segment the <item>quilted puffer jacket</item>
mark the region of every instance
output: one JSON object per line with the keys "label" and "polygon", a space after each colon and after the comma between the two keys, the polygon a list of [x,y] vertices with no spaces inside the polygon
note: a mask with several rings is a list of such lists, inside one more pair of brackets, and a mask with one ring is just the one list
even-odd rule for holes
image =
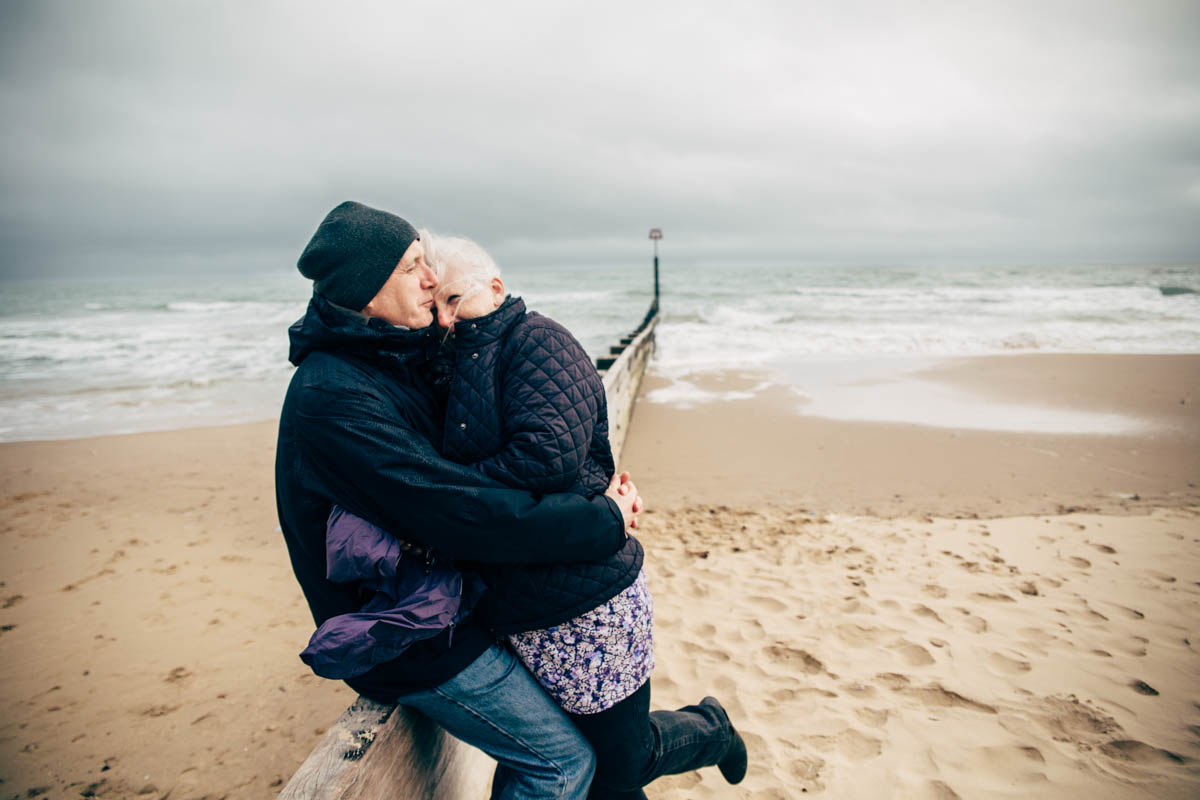
{"label": "quilted puffer jacket", "polygon": [[[535,312],[527,312],[522,299],[510,297],[492,314],[455,324],[454,367],[448,398],[442,454],[510,486],[544,493],[568,491],[587,497],[604,493],[613,471],[604,386],[591,360],[576,339],[563,326]],[[498,634],[540,629],[565,622],[609,600],[634,582],[645,557],[640,542],[630,537],[621,550],[609,557],[591,561],[529,566],[474,564],[489,587],[477,610]],[[514,538],[512,545],[517,552],[522,544]]]}

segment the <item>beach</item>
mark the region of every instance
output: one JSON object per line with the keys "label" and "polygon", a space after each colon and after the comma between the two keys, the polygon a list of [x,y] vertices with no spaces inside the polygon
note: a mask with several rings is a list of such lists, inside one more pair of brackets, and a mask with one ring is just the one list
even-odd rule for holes
{"label": "beach", "polygon": [[[970,393],[1004,413],[1027,406],[1137,420],[1123,433],[1032,432],[839,419],[804,414],[786,387],[764,387],[754,370],[704,372],[691,378],[724,398],[685,407],[648,399],[679,376],[648,375],[623,456],[649,506],[639,523],[656,610],[655,707],[675,707],[714,693],[724,702],[750,748],[746,782],[729,788],[714,770],[664,778],[647,791],[652,798],[827,796],[841,798],[1191,798],[1200,787],[1200,355],[1031,355],[948,359],[921,379]],[[313,627],[277,528],[273,488],[274,422],[92,438],[0,444],[0,549],[0,797],[272,798],[354,696],[348,688],[313,677],[297,657]]]}

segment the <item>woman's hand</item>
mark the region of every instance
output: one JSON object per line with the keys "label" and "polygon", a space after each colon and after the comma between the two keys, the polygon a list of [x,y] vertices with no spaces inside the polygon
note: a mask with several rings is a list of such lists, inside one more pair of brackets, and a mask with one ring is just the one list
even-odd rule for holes
{"label": "woman's hand", "polygon": [[627,471],[613,477],[605,494],[617,503],[627,528],[637,529],[637,514],[641,512],[644,507],[643,500],[637,492],[636,486],[632,483],[630,475]]}

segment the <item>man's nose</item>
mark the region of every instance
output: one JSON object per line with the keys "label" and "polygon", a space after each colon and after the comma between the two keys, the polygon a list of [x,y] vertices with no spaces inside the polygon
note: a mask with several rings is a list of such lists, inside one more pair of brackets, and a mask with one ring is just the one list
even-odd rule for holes
{"label": "man's nose", "polygon": [[422,286],[431,289],[437,286],[438,282],[436,276],[431,268],[427,265],[423,266],[422,281]]}

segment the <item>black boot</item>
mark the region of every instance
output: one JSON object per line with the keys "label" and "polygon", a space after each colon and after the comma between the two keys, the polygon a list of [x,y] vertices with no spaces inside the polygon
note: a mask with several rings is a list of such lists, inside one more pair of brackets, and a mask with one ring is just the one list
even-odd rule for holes
{"label": "black boot", "polygon": [[718,768],[727,782],[731,784],[740,783],[745,777],[748,766],[748,756],[745,742],[729,720],[727,712],[715,698],[706,697],[701,701],[701,705],[713,706],[719,709],[729,725],[731,737],[728,747],[725,753],[717,763]]}

